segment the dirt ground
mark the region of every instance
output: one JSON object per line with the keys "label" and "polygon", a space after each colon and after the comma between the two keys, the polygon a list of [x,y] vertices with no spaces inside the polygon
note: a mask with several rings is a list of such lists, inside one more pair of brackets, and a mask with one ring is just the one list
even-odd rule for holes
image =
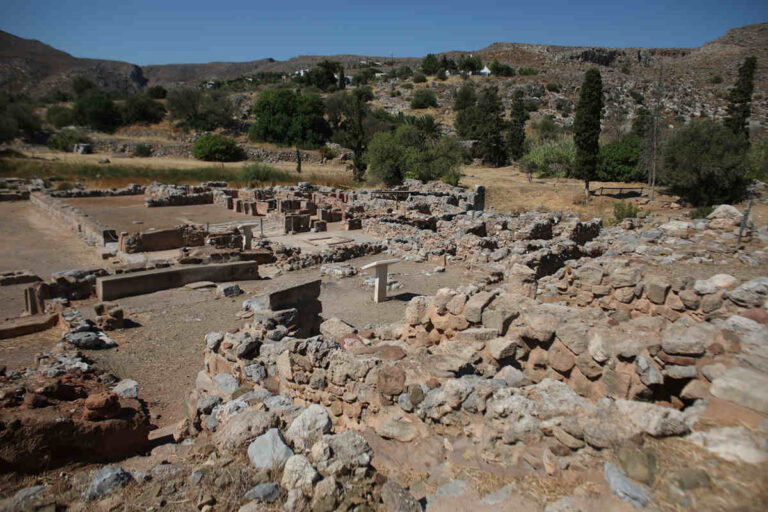
{"label": "dirt ground", "polygon": [[[193,290],[182,288],[162,291],[151,294],[121,299],[116,302],[124,308],[127,316],[135,326],[107,333],[119,344],[117,348],[104,351],[84,351],[102,367],[121,378],[130,378],[139,382],[141,396],[148,402],[153,419],[158,426],[166,426],[183,419],[183,397],[194,385],[195,378],[203,363],[203,338],[209,331],[230,329],[241,324],[235,315],[240,311],[243,300],[249,296],[320,278],[319,270],[315,268],[282,274],[274,268],[264,267],[262,280],[239,282],[245,294],[234,298],[218,298],[213,289]],[[368,276],[368,270],[349,278],[322,277],[321,299],[324,319],[336,316],[358,328],[377,323],[391,323],[401,319],[408,302],[414,295],[433,294],[441,287],[457,287],[475,277],[460,268],[448,266],[445,272],[433,273],[434,264],[403,262],[390,267],[392,277],[404,285],[400,289],[391,291],[387,302],[379,304],[373,302],[373,288],[363,285],[362,281]],[[35,353],[49,350],[60,337],[58,328],[0,342],[0,361],[12,368],[34,365]],[[358,268],[383,256],[369,256],[347,262]],[[88,316],[93,300],[75,305]]]}
{"label": "dirt ground", "polygon": [[[35,273],[44,280],[49,279],[52,273],[72,269],[95,268],[105,267],[106,262],[101,259],[94,248],[88,246],[79,239],[63,224],[38,209],[26,200],[17,202],[0,202],[0,267],[0,271],[27,269]],[[24,289],[27,285],[0,286],[0,318],[16,317],[25,309],[24,296]]]}
{"label": "dirt ground", "polygon": [[241,222],[254,219],[228,209],[222,204],[211,204],[180,206],[147,208],[145,204],[144,195],[129,196],[82,198],[72,198],[65,201],[81,209],[89,215],[118,232],[144,232],[153,228],[158,229],[172,228],[181,224],[215,224],[231,222]]}

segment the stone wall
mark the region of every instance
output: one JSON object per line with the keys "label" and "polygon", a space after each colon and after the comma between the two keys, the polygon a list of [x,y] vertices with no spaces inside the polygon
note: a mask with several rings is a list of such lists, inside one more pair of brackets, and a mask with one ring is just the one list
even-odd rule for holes
{"label": "stone wall", "polygon": [[127,253],[133,253],[168,250],[184,247],[193,247],[205,245],[205,240],[208,233],[202,228],[192,225],[185,225],[174,228],[152,231],[137,233],[121,233],[118,242],[118,247],[120,251]]}
{"label": "stone wall", "polygon": [[88,244],[103,247],[108,243],[117,242],[118,237],[115,230],[104,225],[89,216],[81,210],[65,202],[41,193],[33,193],[30,197],[31,203],[48,214],[60,220]]}

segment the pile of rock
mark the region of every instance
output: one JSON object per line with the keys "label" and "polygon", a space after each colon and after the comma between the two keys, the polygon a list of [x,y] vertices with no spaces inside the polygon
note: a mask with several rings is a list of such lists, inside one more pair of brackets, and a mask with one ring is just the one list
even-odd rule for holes
{"label": "pile of rock", "polygon": [[213,204],[213,192],[210,188],[201,186],[179,185],[166,185],[158,183],[154,183],[146,187],[145,192],[146,197],[145,202],[148,207],[176,206],[206,204]]}
{"label": "pile of rock", "polygon": [[38,355],[36,368],[28,369],[24,372],[6,372],[0,375],[0,425],[5,426],[0,431],[0,472],[15,471],[20,473],[37,472],[77,461],[95,462],[112,460],[133,455],[145,449],[148,443],[149,419],[144,404],[135,398],[120,397],[107,390],[108,376],[99,372],[80,354],[64,344],[58,344],[51,353]]}

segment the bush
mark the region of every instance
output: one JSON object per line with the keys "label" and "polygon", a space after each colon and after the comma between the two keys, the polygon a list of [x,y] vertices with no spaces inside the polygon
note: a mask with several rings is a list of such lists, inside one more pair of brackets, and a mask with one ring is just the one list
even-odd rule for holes
{"label": "bush", "polygon": [[114,103],[105,92],[96,91],[88,93],[80,97],[75,104],[74,109],[75,119],[79,124],[90,127],[95,130],[106,132],[112,132],[122,124],[122,115]]}
{"label": "bush", "polygon": [[58,183],[55,187],[57,191],[68,191],[73,189],[75,185],[70,182],[64,181]]}
{"label": "bush", "polygon": [[633,204],[634,203],[621,201],[614,203],[614,214],[613,221],[616,225],[626,218],[637,218],[640,213],[641,209]]}
{"label": "bush", "polygon": [[496,76],[505,77],[510,77],[515,75],[514,68],[506,64],[501,64],[495,57],[490,64],[489,69],[492,75]]}
{"label": "bush", "polygon": [[146,94],[149,98],[156,99],[163,99],[167,97],[168,91],[160,85],[156,85],[147,89]]}
{"label": "bush", "polygon": [[137,95],[127,99],[122,108],[123,123],[127,125],[138,124],[143,124],[145,125],[159,123],[165,115],[166,111],[165,107],[160,103],[145,95]]}
{"label": "bush", "polygon": [[324,145],[319,148],[320,157],[324,159],[329,160],[336,158],[338,155],[338,151],[333,147],[326,145]]}
{"label": "bush", "polygon": [[610,143],[600,147],[598,167],[596,176],[599,181],[608,181],[631,182],[644,180],[645,175],[642,169],[638,166],[640,154],[642,147],[642,141],[639,137],[632,135],[628,135]]}
{"label": "bush", "polygon": [[558,135],[560,131],[552,116],[545,116],[538,121],[534,126],[538,132],[540,140],[550,140],[555,139]]}
{"label": "bush", "polygon": [[524,67],[522,67],[518,69],[517,73],[522,76],[528,76],[537,75],[538,71],[532,68]]}
{"label": "bush", "polygon": [[401,86],[401,88],[405,89],[410,90],[414,88],[414,85],[410,83],[403,83]]}
{"label": "bush", "polygon": [[559,93],[561,91],[562,87],[560,83],[555,82],[551,82],[546,85],[546,89],[551,92]]}
{"label": "bush", "polygon": [[701,206],[694,209],[691,213],[691,218],[696,219],[706,219],[714,210],[714,206]]}
{"label": "bush", "polygon": [[171,118],[180,122],[185,127],[200,130],[212,130],[219,127],[226,127],[231,124],[234,113],[234,107],[225,92],[216,90],[205,93],[197,89],[189,88],[178,88],[168,92],[166,105]]}
{"label": "bush", "polygon": [[199,138],[194,145],[194,157],[200,160],[208,161],[227,162],[245,160],[245,153],[238,145],[235,140],[225,136],[217,134],[207,134]]}
{"label": "bush", "polygon": [[292,175],[285,171],[280,170],[262,163],[257,163],[244,167],[240,173],[240,181],[247,187],[255,187],[267,184],[271,185],[282,182],[288,182],[292,181]]}
{"label": "bush", "polygon": [[748,168],[747,153],[748,146],[746,140],[716,121],[707,120],[699,122],[691,122],[678,129],[665,143],[662,151],[664,166],[663,178],[674,193],[695,206],[738,202],[745,196],[747,184],[746,173]]}
{"label": "bush", "polygon": [[427,80],[426,76],[422,73],[420,72],[416,72],[413,76],[413,82],[416,83],[425,83]]}
{"label": "bush", "polygon": [[150,157],[152,153],[152,148],[150,144],[142,143],[138,143],[135,147],[133,151],[133,156],[138,157]]}
{"label": "bush", "polygon": [[541,177],[546,177],[559,176],[564,177],[569,176],[572,171],[575,160],[575,145],[573,139],[569,137],[561,137],[555,140],[542,142],[531,147],[529,151],[522,159],[522,165],[525,170],[535,173]]}
{"label": "bush", "polygon": [[437,99],[434,92],[428,89],[419,89],[414,92],[411,102],[411,107],[414,109],[420,109],[432,107],[438,107]]}
{"label": "bush", "polygon": [[57,105],[51,105],[46,112],[46,121],[57,128],[61,128],[72,125],[74,122],[74,111],[69,108]]}
{"label": "bush", "polygon": [[724,79],[723,79],[722,75],[716,74],[718,75],[713,75],[710,79],[710,83],[713,84],[719,84],[723,83]]}
{"label": "bush", "polygon": [[66,152],[70,152],[73,150],[73,146],[78,143],[90,143],[90,139],[85,134],[79,130],[73,129],[66,129],[51,135],[48,140],[48,147],[52,149]]}
{"label": "bush", "polygon": [[645,98],[643,94],[635,90],[631,90],[629,94],[635,101],[637,103],[642,105],[645,102]]}
{"label": "bush", "polygon": [[454,186],[459,186],[461,175],[462,174],[458,171],[448,173],[442,177],[442,182]]}

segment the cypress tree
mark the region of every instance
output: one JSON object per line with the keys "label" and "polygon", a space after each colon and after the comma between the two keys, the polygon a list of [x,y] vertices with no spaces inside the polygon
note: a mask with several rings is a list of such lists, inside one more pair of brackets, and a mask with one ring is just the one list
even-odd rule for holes
{"label": "cypress tree", "polygon": [[507,136],[507,145],[510,158],[514,160],[518,160],[523,156],[526,138],[524,128],[529,115],[526,109],[521,95],[516,95],[512,105],[511,114],[510,129]]}
{"label": "cypress tree", "polygon": [[585,184],[585,201],[588,202],[589,196],[589,181],[596,176],[598,163],[599,147],[599,139],[601,128],[601,119],[603,104],[602,82],[600,71],[594,68],[587,71],[580,90],[579,101],[576,112],[574,124],[574,140],[576,148],[576,156],[574,174],[576,178],[583,179]]}
{"label": "cypress tree", "polygon": [[340,89],[345,89],[346,87],[346,81],[345,77],[344,68],[342,65],[340,68],[339,74],[338,87]]}
{"label": "cypress tree", "polygon": [[297,165],[296,170],[298,174],[301,174],[302,160],[301,154],[299,149],[297,147],[296,149]]}
{"label": "cypress tree", "polygon": [[756,57],[752,56],[747,58],[739,69],[737,83],[730,91],[730,103],[728,109],[728,116],[725,121],[726,126],[738,135],[742,135],[748,140],[749,136],[748,123],[751,112],[751,104],[754,87],[754,80],[757,64]]}

